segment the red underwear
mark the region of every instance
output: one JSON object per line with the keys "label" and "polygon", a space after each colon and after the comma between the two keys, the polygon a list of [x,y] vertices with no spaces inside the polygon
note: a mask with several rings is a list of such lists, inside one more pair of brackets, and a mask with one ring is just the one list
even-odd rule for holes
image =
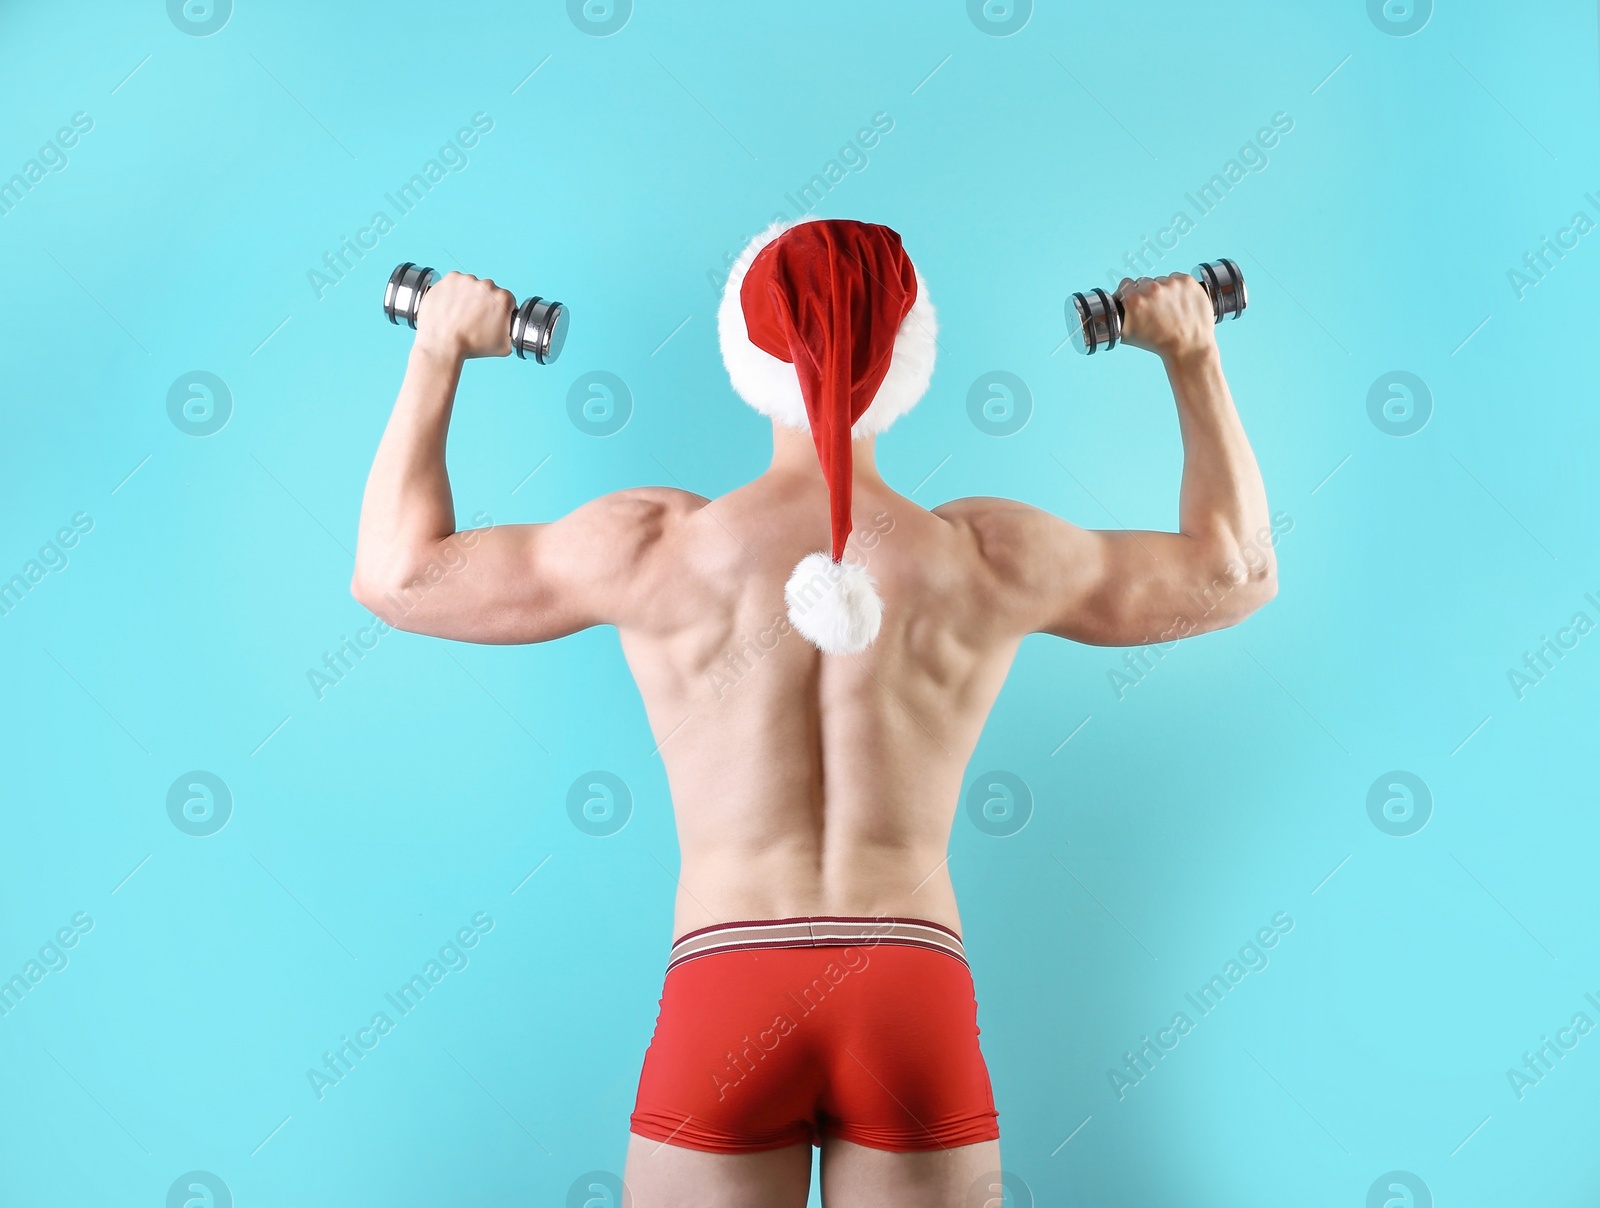
{"label": "red underwear", "polygon": [[672,1145],[716,1153],[746,1153],[838,1138],[874,1148],[899,1152],[950,1148],[999,1138],[990,1080],[979,1047],[973,984],[958,935],[939,924],[913,919],[802,918],[720,925],[689,933],[673,944],[653,1038],[644,1061],[630,1131]]}

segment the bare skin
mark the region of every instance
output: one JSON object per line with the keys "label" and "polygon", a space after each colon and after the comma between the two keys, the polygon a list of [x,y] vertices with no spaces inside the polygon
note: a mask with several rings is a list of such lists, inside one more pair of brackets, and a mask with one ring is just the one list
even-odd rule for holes
{"label": "bare skin", "polygon": [[[682,858],[673,935],[722,921],[821,915],[922,917],[961,931],[946,857],[964,770],[1023,636],[1038,631],[1097,646],[1142,645],[1234,625],[1274,596],[1276,578],[1265,489],[1222,372],[1208,299],[1188,275],[1124,282],[1125,342],[1161,356],[1177,405],[1185,453],[1177,532],[1085,530],[1027,504],[996,498],[963,498],[928,511],[891,489],[876,472],[871,437],[855,441],[852,557],[865,561],[884,601],[883,631],[862,655],[825,657],[786,624],[782,587],[800,557],[828,546],[827,495],[809,434],[774,426],[772,466],[757,479],[716,500],[669,488],[638,488],[600,497],[558,520],[457,533],[445,460],[446,432],[463,361],[508,352],[512,296],[490,282],[450,273],[426,295],[406,376],[366,486],[352,594],[393,627],[470,642],[544,642],[596,625],[615,625],[669,777]],[[633,1137],[626,1178],[638,1208],[805,1204],[809,1147],[739,1157],[710,1154]],[[998,1142],[903,1155],[831,1140],[823,1149],[823,1191],[830,1208],[963,1205],[977,1177],[1000,1166]]]}

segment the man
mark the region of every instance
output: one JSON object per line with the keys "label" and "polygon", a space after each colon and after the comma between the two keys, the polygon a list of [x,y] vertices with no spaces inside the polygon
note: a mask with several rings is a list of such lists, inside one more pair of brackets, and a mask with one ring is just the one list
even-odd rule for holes
{"label": "man", "polygon": [[[924,392],[933,368],[934,317],[925,286],[891,229],[856,222],[813,221],[766,230],[734,265],[719,319],[724,356],[738,393],[773,418],[773,462],[759,478],[714,501],[678,489],[640,488],[603,496],[553,523],[497,526],[474,534],[463,562],[445,466],[446,427],[464,359],[506,353],[513,297],[490,282],[450,273],[426,295],[406,376],[366,487],[352,593],[396,628],[486,644],[548,641],[594,625],[615,625],[661,749],[676,813],[682,867],[661,1012],[641,1078],[625,1177],[637,1208],[803,1208],[813,1141],[821,1145],[823,1196],[830,1208],[966,1205],[978,1179],[1000,1167],[996,1113],[977,1039],[976,1010],[945,858],[965,767],[1023,636],[1037,631],[1096,645],[1139,645],[1234,624],[1274,596],[1275,576],[1264,487],[1223,377],[1208,298],[1189,276],[1122,282],[1126,342],[1161,355],[1177,404],[1185,452],[1178,533],[1086,531],[1029,505],[989,497],[958,500],[928,511],[888,487],[874,468],[874,436]],[[396,616],[391,602],[438,561],[455,567]]]}

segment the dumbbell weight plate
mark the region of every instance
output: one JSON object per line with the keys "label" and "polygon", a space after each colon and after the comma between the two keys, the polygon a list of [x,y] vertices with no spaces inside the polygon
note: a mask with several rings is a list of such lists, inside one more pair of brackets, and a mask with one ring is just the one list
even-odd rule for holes
{"label": "dumbbell weight plate", "polygon": [[1067,316],[1073,345],[1079,353],[1090,355],[1097,351],[1113,349],[1121,338],[1123,311],[1120,300],[1103,289],[1097,287],[1085,293],[1074,293],[1069,300]]}
{"label": "dumbbell weight plate", "polygon": [[398,266],[391,275],[385,289],[383,307],[392,324],[398,324],[403,321],[414,330],[422,296],[435,282],[437,275],[432,268],[418,266],[409,261]]}
{"label": "dumbbell weight plate", "polygon": [[1215,262],[1201,263],[1194,268],[1193,274],[1206,290],[1212,301],[1214,314],[1214,323],[1219,323],[1226,319],[1237,319],[1249,304],[1243,275],[1236,262],[1225,258]]}
{"label": "dumbbell weight plate", "polygon": [[513,315],[511,326],[511,341],[517,357],[525,359],[531,355],[539,364],[549,364],[559,356],[567,334],[569,316],[567,309],[563,304],[533,296],[523,303]]}

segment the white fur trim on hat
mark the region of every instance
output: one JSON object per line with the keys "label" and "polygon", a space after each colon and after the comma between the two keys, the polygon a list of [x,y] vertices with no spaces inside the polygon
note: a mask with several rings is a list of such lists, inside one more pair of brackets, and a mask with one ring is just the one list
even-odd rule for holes
{"label": "white fur trim on hat", "polygon": [[[731,267],[718,312],[718,329],[722,356],[735,391],[753,408],[786,427],[808,432],[809,424],[795,367],[767,353],[750,342],[739,293],[749,267],[762,248],[798,222],[781,219],[753,238]],[[853,439],[882,432],[920,400],[930,384],[937,350],[937,320],[924,280],[913,265],[918,295],[897,331],[889,369],[870,406],[852,426]]]}
{"label": "white fur trim on hat", "polygon": [[808,640],[826,654],[854,654],[866,649],[879,633],[884,608],[873,579],[862,564],[849,562],[835,563],[825,551],[806,555],[791,574],[784,591],[789,621]]}

